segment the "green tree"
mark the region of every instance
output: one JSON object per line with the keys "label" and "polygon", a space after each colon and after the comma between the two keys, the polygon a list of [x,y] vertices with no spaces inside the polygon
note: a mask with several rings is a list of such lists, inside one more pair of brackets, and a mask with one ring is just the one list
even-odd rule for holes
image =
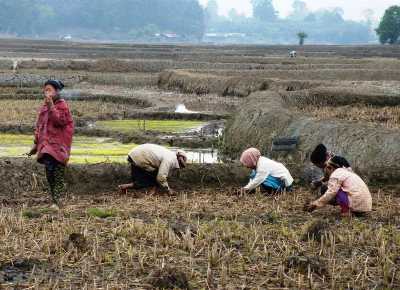
{"label": "green tree", "polygon": [[378,28],[376,29],[376,33],[378,34],[380,42],[383,44],[389,43],[390,44],[396,44],[400,36],[400,6],[392,6],[386,10],[384,15],[380,23]]}
{"label": "green tree", "polygon": [[304,32],[299,32],[297,35],[297,36],[299,39],[299,44],[300,46],[304,45],[305,39],[309,36]]}
{"label": "green tree", "polygon": [[261,20],[259,21],[269,22],[277,20],[278,16],[277,12],[274,7],[272,1],[273,0],[253,0],[251,1],[253,8],[253,15],[255,18]]}

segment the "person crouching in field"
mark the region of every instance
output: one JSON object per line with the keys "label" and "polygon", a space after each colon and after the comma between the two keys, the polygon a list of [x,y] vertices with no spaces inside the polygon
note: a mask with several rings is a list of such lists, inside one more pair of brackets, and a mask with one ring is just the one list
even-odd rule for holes
{"label": "person crouching in field", "polygon": [[340,157],[334,156],[327,163],[325,167],[325,172],[329,179],[328,184],[328,188],[325,194],[315,201],[306,206],[307,211],[311,212],[328,204],[337,205],[341,207],[341,216],[348,216],[352,214],[359,215],[372,211],[372,198],[368,187],[362,179],[350,169],[343,167],[340,163]]}
{"label": "person crouching in field", "polygon": [[262,191],[269,194],[274,193],[280,193],[286,191],[290,191],[293,183],[293,179],[288,169],[283,164],[262,156],[259,150],[255,148],[250,148],[243,152],[241,156],[240,161],[244,166],[252,170],[249,183],[242,189],[242,192],[250,192],[260,187]]}
{"label": "person crouching in field", "polygon": [[56,80],[49,80],[44,85],[44,103],[39,112],[36,125],[34,144],[28,156],[37,154],[37,159],[39,163],[44,164],[46,176],[53,204],[52,207],[58,209],[60,205],[60,198],[64,190],[64,178],[65,168],[69,160],[74,130],[74,122],[68,105],[65,100],[61,98],[60,93],[64,87],[63,82]]}
{"label": "person crouching in field", "polygon": [[128,161],[131,167],[132,183],[122,185],[118,186],[120,190],[126,193],[128,189],[139,189],[150,188],[150,194],[156,194],[157,189],[172,194],[173,192],[169,186],[167,179],[171,171],[184,168],[186,167],[187,158],[186,153],[182,150],[178,150],[176,153],[162,146],[151,144],[143,144],[133,149],[128,155]]}
{"label": "person crouching in field", "polygon": [[329,159],[335,156],[338,164],[341,167],[348,168],[351,170],[350,164],[344,157],[338,156],[328,151],[325,145],[319,143],[316,147],[312,153],[311,152],[310,160],[314,165],[323,171],[324,177],[312,181],[311,185],[313,189],[320,189],[320,194],[323,195],[327,190],[327,184],[329,177],[325,175],[324,168],[325,170],[326,163]]}

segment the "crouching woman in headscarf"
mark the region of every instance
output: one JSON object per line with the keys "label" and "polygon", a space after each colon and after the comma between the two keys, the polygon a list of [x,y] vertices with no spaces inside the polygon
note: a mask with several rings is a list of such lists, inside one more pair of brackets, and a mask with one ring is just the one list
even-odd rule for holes
{"label": "crouching woman in headscarf", "polygon": [[249,183],[241,190],[246,192],[250,192],[260,187],[261,191],[271,194],[272,193],[280,193],[285,191],[289,191],[292,189],[293,179],[288,169],[283,164],[262,156],[259,150],[255,148],[250,148],[243,152],[241,156],[240,161],[244,166],[252,170]]}
{"label": "crouching woman in headscarf", "polygon": [[173,193],[172,189],[169,186],[167,179],[171,172],[171,171],[181,169],[186,167],[187,157],[185,152],[181,150],[174,152],[162,146],[154,144],[143,144],[133,149],[128,155],[128,161],[131,167],[132,183],[122,185],[118,186],[120,190],[126,193],[128,189],[140,189],[149,188],[152,195],[159,189],[164,192]]}
{"label": "crouching woman in headscarf", "polygon": [[327,192],[317,200],[306,206],[305,209],[311,212],[328,204],[340,206],[342,216],[359,215],[372,211],[372,197],[367,185],[365,183],[359,176],[350,169],[342,166],[340,157],[335,156],[327,161],[325,168],[325,174],[328,178],[329,176]]}
{"label": "crouching woman in headscarf", "polygon": [[37,158],[38,162],[44,165],[47,179],[54,208],[58,209],[60,202],[60,198],[64,190],[64,176],[65,168],[69,160],[74,130],[74,122],[70,111],[68,105],[65,100],[61,98],[60,93],[64,89],[64,84],[58,80],[49,80],[44,85],[44,103],[39,111],[35,132],[35,136],[34,145],[28,155],[30,156],[37,154]]}

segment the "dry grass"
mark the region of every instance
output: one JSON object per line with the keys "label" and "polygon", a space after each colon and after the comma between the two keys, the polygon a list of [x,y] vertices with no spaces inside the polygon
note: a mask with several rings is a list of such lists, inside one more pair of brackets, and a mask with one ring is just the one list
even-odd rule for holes
{"label": "dry grass", "polygon": [[91,73],[86,72],[86,80],[90,83],[94,85],[98,85],[119,86],[130,88],[147,87],[154,87],[157,85],[158,75],[159,74],[151,73],[109,73],[91,72]]}
{"label": "dry grass", "polygon": [[336,119],[354,121],[374,123],[383,125],[388,128],[400,128],[400,106],[392,107],[376,107],[364,105],[352,105],[350,106],[346,106],[332,107],[328,106],[320,107],[309,106],[299,109],[302,113],[308,114],[316,118],[321,120],[332,119]]}
{"label": "dry grass", "polygon": [[[181,192],[175,197],[144,196],[140,197],[98,194],[91,196],[70,196],[63,210],[58,214],[40,209],[46,206],[44,195],[29,193],[15,201],[4,200],[0,215],[0,280],[3,286],[15,286],[45,289],[56,288],[116,288],[120,289],[149,288],[156,286],[184,285],[188,281],[193,289],[205,288],[214,289],[289,289],[342,289],[346,288],[367,289],[394,289],[400,287],[400,269],[399,198],[390,190],[374,190],[375,210],[369,218],[337,220],[338,211],[329,208],[312,214],[303,214],[302,204],[311,197],[305,190],[298,190],[293,193],[277,197],[251,196],[239,197],[228,191],[220,192],[208,190],[198,192]],[[320,229],[320,241],[307,238],[307,228],[317,220],[324,220],[324,229]],[[113,215],[103,218],[88,213],[88,209],[94,207],[113,211]],[[36,209],[37,215],[22,214],[32,208]]]}
{"label": "dry grass", "polygon": [[[32,124],[35,122],[37,115],[37,111],[42,105],[44,101],[38,100],[0,100],[0,123],[5,124]],[[78,118],[108,119],[110,119],[106,117],[115,114],[121,115],[126,112],[136,108],[132,105],[127,105],[108,102],[94,101],[68,101],[72,113],[75,119]]]}

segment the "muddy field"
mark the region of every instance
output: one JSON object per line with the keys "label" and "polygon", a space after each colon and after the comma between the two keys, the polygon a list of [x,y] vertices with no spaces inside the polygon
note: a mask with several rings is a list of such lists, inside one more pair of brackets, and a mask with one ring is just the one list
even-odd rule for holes
{"label": "muddy field", "polygon": [[[400,289],[400,190],[400,48],[388,46],[306,46],[298,50],[298,58],[288,58],[288,51],[296,47],[272,46],[212,46],[136,45],[0,40],[0,191],[0,285],[5,288],[164,289]],[[35,161],[23,156],[31,144],[36,112],[42,101],[41,85],[47,78],[60,78],[66,83],[65,98],[70,104],[77,132],[72,151],[72,164],[67,172],[68,193],[64,200],[64,208],[58,212],[49,211],[43,170]],[[366,218],[339,219],[337,209],[329,208],[310,214],[302,212],[304,203],[316,197],[306,185],[312,170],[308,161],[311,149],[320,142],[349,159],[355,171],[369,182],[373,193],[374,211]],[[146,142],[155,142],[172,148],[183,147],[189,152],[193,163],[178,176],[171,176],[171,184],[176,190],[175,196],[149,196],[144,192],[121,195],[114,190],[117,184],[130,181],[125,156],[133,146]],[[237,195],[237,189],[246,182],[247,172],[237,162],[240,152],[249,146],[257,146],[266,155],[284,162],[293,174],[297,185],[296,191],[279,196]],[[271,151],[272,143],[278,137],[296,137],[300,141],[294,151]]]}
{"label": "muddy field", "polygon": [[368,218],[338,219],[338,211],[330,208],[311,214],[302,213],[302,207],[305,201],[314,197],[307,189],[298,188],[292,193],[274,197],[258,195],[237,196],[233,190],[215,188],[180,192],[173,196],[124,195],[96,192],[84,196],[71,194],[66,199],[64,209],[57,213],[47,209],[48,201],[43,194],[30,192],[11,200],[3,199],[0,212],[1,246],[0,283],[5,287],[46,289],[63,288],[118,289],[302,289],[398,289],[400,285],[400,245],[399,194],[395,189],[373,190],[375,211]]}

